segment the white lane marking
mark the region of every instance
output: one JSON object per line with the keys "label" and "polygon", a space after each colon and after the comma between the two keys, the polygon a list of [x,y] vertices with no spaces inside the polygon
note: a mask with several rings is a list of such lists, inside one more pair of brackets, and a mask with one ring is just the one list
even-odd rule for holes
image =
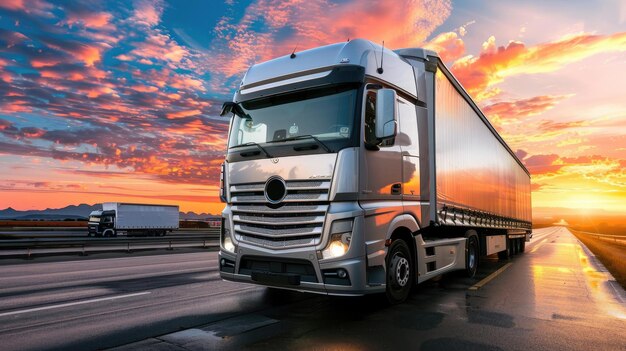
{"label": "white lane marking", "polygon": [[113,300],[144,295],[152,293],[149,291],[144,292],[115,296],[86,300],[55,305],[34,308],[21,310],[2,313],[1,312],[0,317],[18,314],[40,311],[65,307],[85,304],[99,302],[104,301]]}

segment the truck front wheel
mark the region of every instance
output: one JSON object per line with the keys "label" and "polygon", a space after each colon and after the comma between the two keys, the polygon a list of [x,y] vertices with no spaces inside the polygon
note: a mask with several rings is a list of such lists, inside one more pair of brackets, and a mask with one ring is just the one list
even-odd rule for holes
{"label": "truck front wheel", "polygon": [[404,240],[394,240],[389,248],[386,261],[387,266],[386,283],[386,294],[388,301],[392,304],[400,303],[406,300],[411,290],[413,283],[414,270],[410,251]]}
{"label": "truck front wheel", "polygon": [[477,271],[479,258],[479,247],[478,240],[477,236],[473,235],[467,239],[466,264],[466,272],[469,277],[472,278],[474,277]]}

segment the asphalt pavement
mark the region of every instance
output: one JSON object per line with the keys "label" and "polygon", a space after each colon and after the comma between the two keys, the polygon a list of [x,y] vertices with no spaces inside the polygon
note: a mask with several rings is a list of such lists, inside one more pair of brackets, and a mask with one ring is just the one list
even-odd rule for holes
{"label": "asphalt pavement", "polygon": [[3,350],[86,350],[118,347],[117,350],[194,350],[219,349],[288,350],[292,349],[335,350],[626,350],[626,293],[565,228],[554,227],[537,230],[525,253],[503,262],[491,257],[483,260],[477,278],[470,279],[457,272],[420,285],[405,304],[387,306],[381,296],[341,298],[275,290],[263,287],[221,281],[219,277],[216,252],[199,252],[41,263],[34,262],[0,265],[0,338]]}

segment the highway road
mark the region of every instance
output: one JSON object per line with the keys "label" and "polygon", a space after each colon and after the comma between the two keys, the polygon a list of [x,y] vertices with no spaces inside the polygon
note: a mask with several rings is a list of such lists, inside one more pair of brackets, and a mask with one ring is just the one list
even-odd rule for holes
{"label": "highway road", "polygon": [[[192,350],[223,349],[282,350],[286,349],[353,350],[626,350],[626,295],[565,227],[537,229],[526,253],[503,262],[491,257],[483,261],[477,279],[468,279],[459,274],[449,274],[439,280],[422,284],[403,305],[387,306],[379,296],[340,298],[272,290],[267,288],[220,281],[217,269],[216,252],[198,252],[100,259],[88,258],[67,262],[0,264],[0,338],[3,350],[36,350],[49,349],[82,350],[114,348],[118,350]],[[501,273],[483,285],[485,279],[497,271]]]}
{"label": "highway road", "polygon": [[[38,230],[21,229],[21,228],[16,229],[0,228],[0,237],[4,236],[16,238],[61,238],[65,237],[86,238],[88,237],[86,228],[73,228],[70,230],[60,229],[62,230],[53,230],[53,228],[38,228]],[[193,229],[187,229],[183,228],[167,234],[166,237],[171,237],[183,235],[219,235],[219,228]]]}

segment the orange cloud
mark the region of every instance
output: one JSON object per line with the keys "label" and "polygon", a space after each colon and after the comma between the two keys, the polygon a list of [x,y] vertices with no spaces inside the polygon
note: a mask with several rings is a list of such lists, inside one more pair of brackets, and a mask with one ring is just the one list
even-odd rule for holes
{"label": "orange cloud", "polygon": [[548,155],[535,155],[525,158],[523,162],[531,174],[532,175],[544,174],[549,173],[554,173],[561,169],[564,166],[555,162],[559,160],[559,156],[555,154],[550,154]]}
{"label": "orange cloud", "polygon": [[570,95],[546,95],[544,96],[536,96],[532,98],[498,102],[487,106],[481,109],[490,120],[496,124],[500,124],[504,121],[517,120],[542,113],[552,108],[558,103]]}
{"label": "orange cloud", "polygon": [[[337,3],[325,0],[315,1],[303,1],[261,0],[248,7],[243,18],[236,24],[231,18],[223,18],[214,29],[217,37],[212,46],[212,58],[209,64],[214,72],[220,72],[219,81],[241,73],[253,63],[288,54],[297,46],[297,50],[303,50],[313,47],[360,37],[379,42],[385,41],[387,47],[396,48],[415,46],[424,42],[434,29],[442,23],[449,16],[451,9],[450,1],[382,1],[354,0]],[[259,20],[264,21],[267,28],[261,33],[255,31],[254,26]],[[291,28],[291,33],[286,36],[280,31],[286,27]],[[216,88],[220,85],[214,84]]]}
{"label": "orange cloud", "polygon": [[491,88],[508,77],[525,74],[535,74],[555,71],[568,64],[579,61],[599,53],[626,51],[626,32],[622,32],[611,35],[594,35],[586,33],[565,36],[556,41],[545,43],[530,47],[520,42],[512,41],[507,45],[496,48],[495,41],[493,37],[483,45],[483,50],[479,56],[466,56],[456,61],[451,68],[455,75],[469,92],[478,100],[487,99]]}
{"label": "orange cloud", "polygon": [[465,46],[463,41],[456,32],[446,32],[438,35],[434,38],[424,45],[424,48],[436,51],[439,55],[443,61],[447,61],[447,62],[455,60],[461,57],[465,52]]}
{"label": "orange cloud", "polygon": [[85,45],[79,50],[73,52],[77,58],[84,62],[86,66],[90,67],[96,62],[101,61],[101,49],[94,46]]}

